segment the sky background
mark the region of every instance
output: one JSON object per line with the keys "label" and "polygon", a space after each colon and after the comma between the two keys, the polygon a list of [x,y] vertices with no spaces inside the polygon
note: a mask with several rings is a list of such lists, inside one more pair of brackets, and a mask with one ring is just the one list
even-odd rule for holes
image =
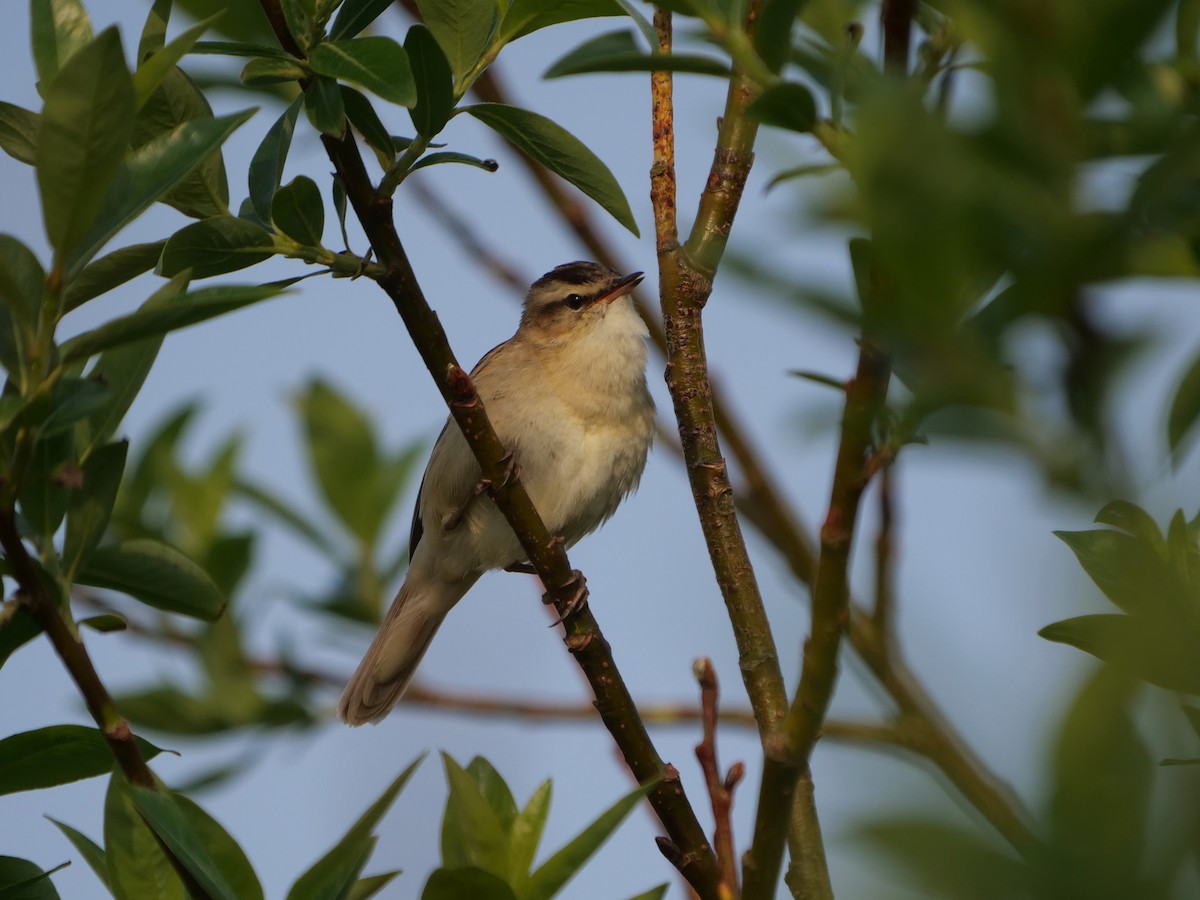
{"label": "sky background", "polygon": [[[897,468],[899,639],[912,666],[978,754],[1034,808],[1044,799],[1043,769],[1054,723],[1091,663],[1078,652],[1040,640],[1035,632],[1050,621],[1106,609],[1052,529],[1085,529],[1101,503],[1049,493],[1033,465],[1009,451],[937,441],[905,451]],[[333,722],[330,691],[327,724],[296,736],[200,741],[157,738],[184,755],[158,758],[153,767],[168,784],[252,753],[250,772],[197,798],[243,844],[270,897],[282,897],[295,877],[330,847],[398,772],[420,753],[433,750],[379,829],[380,841],[367,873],[404,868],[384,897],[416,897],[435,862],[445,784],[436,750],[463,761],[483,752],[508,781],[521,804],[546,777],[554,778],[554,798],[542,858],[631,787],[602,726],[487,719],[402,708],[377,727],[352,730]],[[242,470],[310,512],[319,513],[290,400],[314,376],[329,380],[373,416],[388,448],[436,435],[446,412],[388,299],[368,281],[312,279],[293,294],[170,336],[123,429],[134,445],[185,399],[203,400],[188,456],[200,461],[235,431],[244,437]],[[745,706],[736,653],[679,460],[661,446],[653,453],[640,490],[606,527],[571,551],[572,563],[587,574],[593,607],[634,696],[655,702],[695,702],[692,659],[712,656],[729,706]],[[833,394],[786,374],[797,367],[846,377],[856,351],[850,335],[722,273],[704,318],[713,370],[806,523],[818,522],[827,501],[835,446]],[[649,93],[645,76],[585,76],[546,82],[539,74],[564,51],[617,24],[595,20],[542,31],[507,49],[498,66],[518,103],[554,118],[605,159],[630,198],[643,237],[637,240],[593,207],[599,225],[632,268],[655,271],[649,200]],[[419,673],[431,686],[587,703],[586,686],[547,619],[531,579],[498,573],[484,577],[443,626]],[[1134,476],[1133,495],[1163,522],[1178,505],[1195,512],[1195,465],[1163,465],[1163,399],[1200,342],[1194,284],[1142,281],[1094,292],[1103,320],[1153,334],[1158,342],[1124,382],[1117,409]],[[915,804],[957,821],[970,816],[925,765],[884,752],[826,742],[812,764],[838,897],[919,897],[896,886],[854,837],[856,826],[887,809]],[[506,149],[480,124],[461,116],[444,133],[451,149],[501,160],[497,174],[442,165],[419,176],[528,280],[583,253]],[[764,189],[771,173],[820,158],[813,141],[765,130],[730,252],[768,257],[796,277],[848,294],[851,283],[843,231],[819,222],[815,212],[836,182]],[[463,363],[473,362],[517,326],[516,298],[485,275],[404,189],[397,196],[396,220],[419,278]],[[269,654],[287,642],[302,660],[349,674],[368,637],[296,611],[287,597],[332,577],[324,564],[291,538],[273,533],[265,542],[243,608],[256,649]],[[46,868],[74,859],[54,880],[64,898],[103,897],[96,879],[43,814],[102,838],[103,779],[0,799],[0,853],[30,858]],[[76,691],[44,641],[18,651],[0,676],[0,711],[7,733],[86,719]],[[579,900],[628,897],[670,879],[672,899],[684,894],[655,847],[656,822],[639,809],[562,896]],[[724,92],[720,81],[693,76],[676,79],[681,227],[686,228],[709,164]],[[750,547],[790,688],[795,686],[808,601],[770,548],[749,530]],[[161,676],[187,677],[179,660],[127,638],[87,637],[101,676],[116,692]],[[0,156],[0,230],[20,237],[48,261],[33,172]],[[37,109],[26,5],[13,0],[0,39],[0,99]],[[739,853],[750,835],[758,776],[754,734],[725,727],[720,735],[721,764],[749,763],[734,811]],[[692,751],[699,728],[653,728],[660,755],[676,765],[707,829],[711,817]],[[245,195],[247,160],[280,110],[268,106],[234,135],[225,152],[234,209]],[[867,719],[887,707],[851,656],[847,659],[831,715]],[[67,319],[64,336],[134,308],[154,289],[155,276],[144,276]],[[283,181],[305,173],[324,186],[329,164],[313,132],[301,121]],[[1126,190],[1141,167],[1132,162],[1089,174],[1079,185],[1082,199],[1103,205]],[[145,8],[139,3],[91,0],[94,25],[120,24],[127,54],[135,48]],[[181,215],[159,206],[122,234],[119,244],[155,239],[187,223]],[[303,273],[303,263],[282,260],[226,278],[239,284]],[[389,548],[405,541],[414,482],[389,527]],[[1024,349],[1051,371],[1057,360],[1050,342],[1034,330]],[[651,357],[649,384],[661,411],[671,412],[659,358]],[[228,89],[210,95],[219,114],[260,102]],[[859,553],[852,574],[860,595],[871,585],[870,553]],[[389,107],[385,118],[395,134],[410,130],[405,111]],[[393,12],[380,19],[384,31],[401,37],[408,23]],[[874,505],[869,499],[861,536],[874,535]]]}

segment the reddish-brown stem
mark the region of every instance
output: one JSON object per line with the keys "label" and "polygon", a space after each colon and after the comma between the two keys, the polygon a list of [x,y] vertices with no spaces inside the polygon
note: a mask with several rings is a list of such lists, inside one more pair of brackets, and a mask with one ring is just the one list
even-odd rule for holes
{"label": "reddish-brown stem", "polygon": [[705,657],[695,661],[694,670],[701,692],[701,705],[703,718],[702,739],[694,751],[704,774],[713,811],[715,826],[714,845],[721,874],[720,888],[722,900],[734,900],[740,895],[731,816],[734,789],[744,775],[744,764],[736,762],[723,779],[720,774],[716,742],[716,729],[718,720],[719,690],[717,677],[711,660]]}

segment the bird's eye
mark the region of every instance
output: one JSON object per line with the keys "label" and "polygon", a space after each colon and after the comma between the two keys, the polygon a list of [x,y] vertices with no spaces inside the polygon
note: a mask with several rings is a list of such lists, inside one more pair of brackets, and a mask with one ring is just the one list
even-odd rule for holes
{"label": "bird's eye", "polygon": [[570,294],[565,301],[566,305],[572,310],[578,310],[582,308],[585,302],[583,297],[578,294]]}

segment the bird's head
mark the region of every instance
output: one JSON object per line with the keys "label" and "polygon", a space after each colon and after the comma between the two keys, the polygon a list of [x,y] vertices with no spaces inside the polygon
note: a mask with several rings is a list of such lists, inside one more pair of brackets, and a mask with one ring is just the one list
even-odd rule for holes
{"label": "bird's head", "polygon": [[[606,318],[615,302],[628,295],[643,280],[643,273],[639,272],[624,276],[601,264],[585,261],[577,261],[558,266],[533,283],[526,298],[519,330],[528,336],[544,341],[556,341],[587,333]],[[636,316],[629,302],[625,301],[629,314]]]}

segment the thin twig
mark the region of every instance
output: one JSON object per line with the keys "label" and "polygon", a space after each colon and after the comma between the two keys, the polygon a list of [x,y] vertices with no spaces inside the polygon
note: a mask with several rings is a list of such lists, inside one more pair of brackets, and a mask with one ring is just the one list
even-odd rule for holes
{"label": "thin twig", "polygon": [[734,789],[744,775],[745,767],[741,762],[735,763],[723,779],[720,774],[716,743],[716,729],[718,720],[719,688],[714,666],[708,657],[695,660],[694,671],[701,691],[703,718],[702,741],[695,747],[695,753],[703,771],[711,802],[715,824],[714,845],[721,874],[720,892],[723,900],[734,900],[740,895],[731,816]]}
{"label": "thin twig", "polygon": [[894,637],[893,622],[894,599],[895,595],[893,568],[895,554],[894,541],[894,497],[893,470],[890,464],[881,469],[878,492],[880,522],[875,544],[875,585],[874,602],[871,619],[876,629],[885,639],[884,653],[888,651],[888,646]]}

